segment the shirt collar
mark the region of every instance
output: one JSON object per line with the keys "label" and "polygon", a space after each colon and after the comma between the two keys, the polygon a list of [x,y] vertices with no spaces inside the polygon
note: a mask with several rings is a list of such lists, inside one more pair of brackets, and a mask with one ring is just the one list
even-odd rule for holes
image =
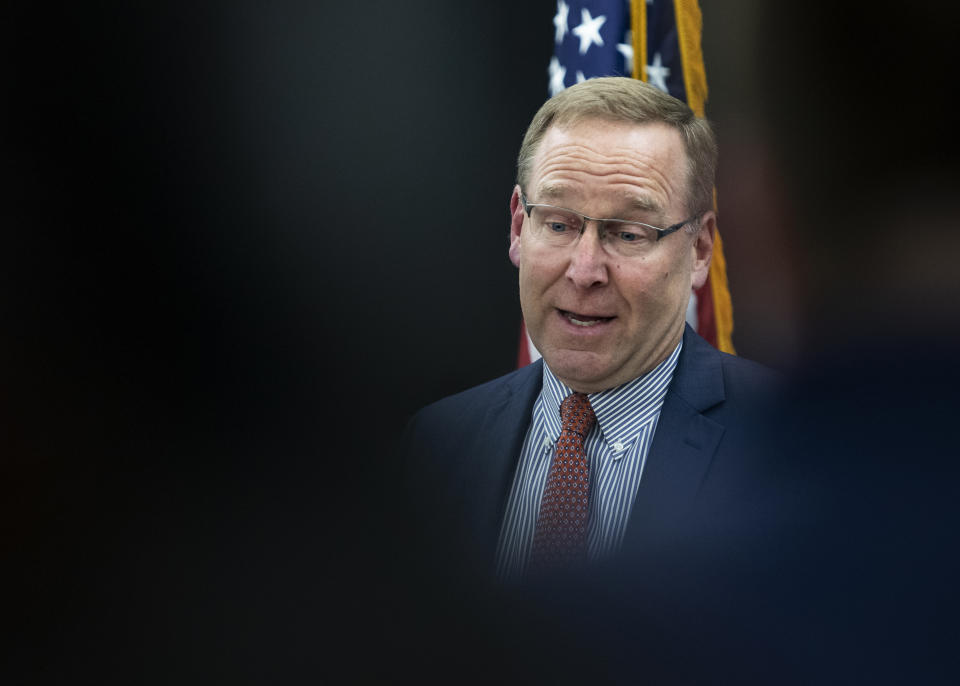
{"label": "shirt collar", "polygon": [[[613,450],[621,450],[635,440],[643,426],[657,417],[672,378],[683,343],[682,339],[672,353],[653,370],[620,386],[595,393],[588,394],[588,398],[597,418],[597,423],[605,441]],[[544,361],[543,368],[543,383],[540,398],[544,421],[549,435],[556,441],[561,431],[560,406],[563,400],[574,391],[557,379]]]}

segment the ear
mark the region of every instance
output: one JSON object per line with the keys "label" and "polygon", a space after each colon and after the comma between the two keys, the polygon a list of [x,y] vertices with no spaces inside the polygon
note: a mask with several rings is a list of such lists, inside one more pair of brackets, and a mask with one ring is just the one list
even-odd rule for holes
{"label": "ear", "polygon": [[514,189],[510,201],[511,224],[509,236],[509,248],[508,253],[511,261],[515,266],[519,267],[520,259],[520,234],[524,218],[524,212],[520,197],[520,188],[518,184]]}
{"label": "ear", "polygon": [[692,247],[693,253],[692,288],[697,290],[706,282],[712,257],[714,237],[717,223],[715,212],[709,211],[702,216],[700,223],[700,228],[694,239]]}

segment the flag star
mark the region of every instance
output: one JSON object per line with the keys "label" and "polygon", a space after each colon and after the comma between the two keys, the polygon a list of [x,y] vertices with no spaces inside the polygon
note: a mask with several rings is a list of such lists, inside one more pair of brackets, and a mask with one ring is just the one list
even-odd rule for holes
{"label": "flag star", "polygon": [[661,54],[659,52],[654,54],[653,64],[647,66],[647,71],[648,81],[653,85],[664,92],[669,93],[666,79],[670,74],[670,69],[662,64]]}
{"label": "flag star", "polygon": [[605,23],[606,19],[605,15],[601,15],[595,18],[592,17],[588,9],[584,8],[581,11],[581,24],[573,29],[572,33],[580,39],[580,44],[579,51],[581,55],[585,55],[592,44],[603,46],[604,44],[599,32],[601,26]]}
{"label": "flag star", "polygon": [[552,20],[555,27],[555,43],[560,44],[568,30],[568,20],[569,6],[562,0],[558,0],[557,7],[557,13]]}
{"label": "flag star", "polygon": [[586,80],[586,78],[584,74],[581,70],[577,70],[576,75],[576,81],[577,83],[581,83]]}
{"label": "flag star", "polygon": [[619,43],[616,48],[619,53],[624,57],[625,64],[624,73],[631,76],[633,72],[633,63],[634,55],[632,41],[632,31],[628,30],[625,35],[624,39],[624,43]]}
{"label": "flag star", "polygon": [[549,78],[550,76],[549,87],[551,96],[555,95],[565,89],[564,81],[566,73],[566,68],[561,66],[557,58],[553,57],[550,62],[549,67]]}

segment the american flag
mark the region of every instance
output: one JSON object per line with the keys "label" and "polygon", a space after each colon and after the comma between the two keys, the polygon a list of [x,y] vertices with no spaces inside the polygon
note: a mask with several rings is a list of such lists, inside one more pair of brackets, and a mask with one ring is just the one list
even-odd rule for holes
{"label": "american flag", "polygon": [[[627,76],[643,80],[684,101],[700,116],[704,116],[707,88],[700,40],[703,20],[696,0],[590,0],[585,2],[557,0],[557,10],[553,18],[554,52],[548,67],[548,95],[552,96],[572,85],[590,78],[604,76]],[[735,353],[732,341],[732,305],[728,287],[722,241],[716,232],[710,272],[705,285],[692,294],[686,319],[697,332],[721,351]],[[521,336],[518,354],[518,367],[526,364],[540,357],[521,322]]]}

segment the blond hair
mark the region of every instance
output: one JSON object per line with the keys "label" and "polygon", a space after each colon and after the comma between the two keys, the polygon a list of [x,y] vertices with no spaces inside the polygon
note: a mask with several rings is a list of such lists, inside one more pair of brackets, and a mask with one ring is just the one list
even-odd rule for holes
{"label": "blond hair", "polygon": [[526,192],[534,156],[541,140],[551,126],[568,126],[587,119],[630,122],[640,124],[663,123],[678,131],[684,144],[687,158],[687,187],[686,202],[689,212],[699,214],[712,208],[718,152],[715,137],[711,125],[706,119],[698,117],[685,103],[642,81],[625,77],[603,77],[584,81],[568,88],[547,100],[535,115],[525,134],[517,160],[517,184]]}

